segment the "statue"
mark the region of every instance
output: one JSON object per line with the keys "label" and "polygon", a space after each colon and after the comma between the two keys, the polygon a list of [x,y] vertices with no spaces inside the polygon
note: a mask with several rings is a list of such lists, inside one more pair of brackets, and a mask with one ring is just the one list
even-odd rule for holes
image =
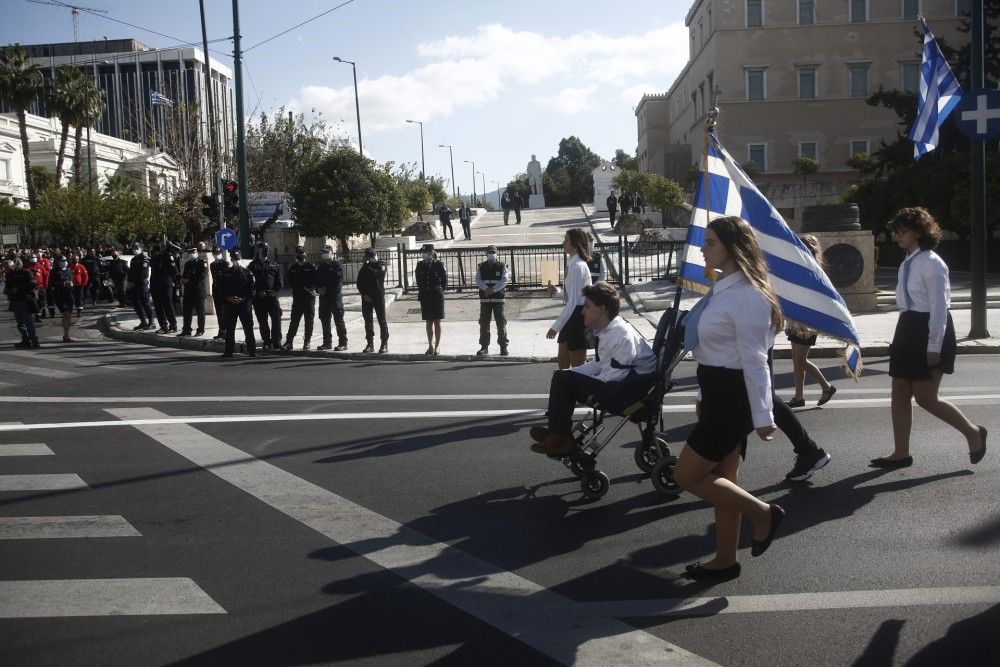
{"label": "statue", "polygon": [[535,155],[533,154],[530,161],[527,166],[527,176],[531,195],[543,195],[542,174],[541,165],[537,160]]}

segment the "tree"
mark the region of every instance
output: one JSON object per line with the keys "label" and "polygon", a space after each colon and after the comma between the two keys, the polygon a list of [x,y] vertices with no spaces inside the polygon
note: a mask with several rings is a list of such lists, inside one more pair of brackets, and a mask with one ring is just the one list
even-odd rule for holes
{"label": "tree", "polygon": [[818,172],[821,166],[820,162],[816,159],[804,156],[800,156],[793,160],[793,169],[794,173],[803,176],[803,182],[806,182],[808,176]]}
{"label": "tree", "polygon": [[684,200],[683,188],[675,181],[660,174],[649,174],[649,182],[643,191],[646,202],[652,209],[665,213],[667,209],[682,204]]}
{"label": "tree", "polygon": [[[103,97],[103,93],[91,79],[85,77],[79,83],[79,94],[78,105],[73,115],[76,128],[75,133],[74,166],[74,182],[78,185],[82,184],[81,177],[82,149],[82,134],[84,127],[90,127],[98,120],[103,113],[106,106]],[[88,182],[93,177],[92,172],[94,165],[88,164]]]}
{"label": "tree", "polygon": [[[515,176],[515,178],[508,182],[507,189],[520,194],[523,201],[528,203],[531,191],[527,175],[524,171]],[[545,178],[543,174],[543,185],[544,187]]]}
{"label": "tree", "polygon": [[262,112],[257,123],[250,122],[246,129],[246,148],[248,171],[248,187],[251,192],[288,192],[304,171],[316,163],[335,142],[325,120],[320,116],[307,123],[304,114],[300,113],[296,116],[281,106],[271,117]]}
{"label": "tree", "polygon": [[27,131],[26,112],[43,88],[43,78],[39,67],[29,63],[28,52],[21,44],[0,48],[0,94],[15,111],[18,120],[26,178],[26,185],[30,207],[35,208],[37,199],[31,167]]}
{"label": "tree", "polygon": [[420,220],[423,220],[422,213],[430,208],[433,204],[430,191],[425,183],[421,182],[411,182],[406,185],[405,193],[408,209],[411,211],[416,212]]}
{"label": "tree", "polygon": [[70,65],[62,65],[56,69],[54,84],[49,91],[47,98],[47,103],[50,110],[55,112],[61,123],[61,132],[55,174],[56,181],[60,184],[63,170],[67,142],[70,128],[78,125],[78,119],[81,109],[84,105],[82,98],[87,76],[78,68]]}
{"label": "tree", "polygon": [[31,166],[32,175],[35,186],[36,193],[40,194],[50,188],[59,187],[59,184],[52,172],[42,165]]}
{"label": "tree", "polygon": [[858,170],[859,178],[863,177],[874,170],[875,164],[874,158],[868,153],[857,153],[849,158],[846,163],[847,166]]}
{"label": "tree", "polygon": [[638,158],[630,155],[620,148],[616,149],[614,159],[613,157],[612,162],[618,169],[639,170]]}
{"label": "tree", "polygon": [[[550,185],[546,188],[545,195],[548,205],[577,205],[585,201],[593,201],[593,183],[592,172],[601,162],[600,157],[592,151],[576,136],[571,136],[560,141],[557,155],[549,160],[546,171],[550,177],[548,181]],[[546,181],[543,177],[543,187]]]}

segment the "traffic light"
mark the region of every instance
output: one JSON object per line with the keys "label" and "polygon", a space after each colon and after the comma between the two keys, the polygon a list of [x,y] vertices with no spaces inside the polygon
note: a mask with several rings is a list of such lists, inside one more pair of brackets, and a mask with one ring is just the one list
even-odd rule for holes
{"label": "traffic light", "polygon": [[224,199],[224,211],[227,217],[238,217],[240,209],[239,192],[238,182],[232,180],[228,180],[223,183]]}
{"label": "traffic light", "polygon": [[211,194],[202,196],[203,209],[202,210],[203,215],[213,222],[218,220],[218,200],[216,192]]}

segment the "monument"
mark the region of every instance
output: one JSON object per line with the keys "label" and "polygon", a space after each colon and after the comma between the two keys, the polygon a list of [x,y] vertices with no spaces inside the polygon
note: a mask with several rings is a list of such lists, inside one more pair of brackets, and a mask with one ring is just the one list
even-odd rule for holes
{"label": "monument", "polygon": [[534,154],[533,154],[526,170],[530,192],[528,206],[532,209],[542,208],[546,207],[543,191],[542,169]]}
{"label": "monument", "polygon": [[856,204],[841,205],[815,205],[804,208],[802,219],[802,233],[810,233],[817,237],[822,247],[826,273],[852,313],[873,311],[877,309],[877,302],[874,277],[874,238],[870,230],[862,229],[859,220],[859,211]]}
{"label": "monument", "polygon": [[616,167],[612,163],[602,160],[600,164],[592,171],[594,186],[594,213],[607,212],[607,199],[613,189],[612,181],[617,172]]}

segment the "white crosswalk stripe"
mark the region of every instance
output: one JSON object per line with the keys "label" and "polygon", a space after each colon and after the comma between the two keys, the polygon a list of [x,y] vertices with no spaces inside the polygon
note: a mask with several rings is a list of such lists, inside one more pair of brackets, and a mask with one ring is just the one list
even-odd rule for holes
{"label": "white crosswalk stripe", "polygon": [[53,455],[54,453],[48,446],[43,443],[16,443],[12,444],[6,444],[0,445],[0,457],[27,456],[40,456]]}
{"label": "white crosswalk stripe", "polygon": [[9,373],[22,374],[43,377],[50,379],[70,379],[80,377],[80,373],[55,369],[37,367],[24,364],[20,364],[0,361],[0,369]]}
{"label": "white crosswalk stripe", "polygon": [[0,491],[44,491],[86,489],[90,487],[76,474],[56,473],[58,474],[16,474],[0,475]]}
{"label": "white crosswalk stripe", "polygon": [[98,515],[96,516],[46,516],[0,517],[0,540],[48,539],[61,538],[137,537],[142,535],[122,516]]}

